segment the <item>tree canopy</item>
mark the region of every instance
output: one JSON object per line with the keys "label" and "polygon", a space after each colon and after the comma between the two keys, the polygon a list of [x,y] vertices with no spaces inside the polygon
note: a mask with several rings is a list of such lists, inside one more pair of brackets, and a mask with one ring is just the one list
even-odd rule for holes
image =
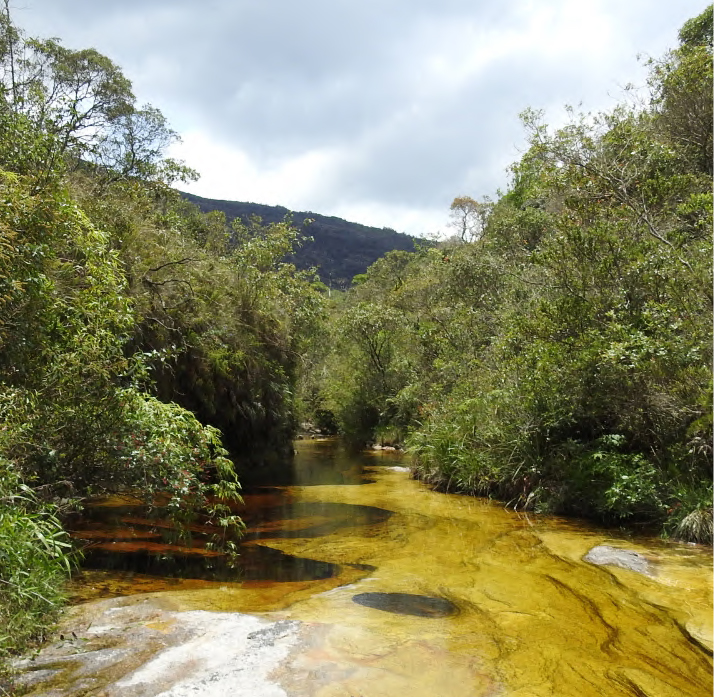
{"label": "tree canopy", "polygon": [[569,124],[550,130],[539,112],[527,111],[522,116],[529,148],[511,168],[511,183],[495,203],[459,195],[451,206],[458,236],[434,248],[389,254],[374,264],[332,312],[334,350],[324,357],[313,403],[334,413],[343,432],[360,441],[406,442],[421,478],[443,488],[499,497],[518,509],[574,513],[609,522],[642,521],[685,539],[712,542],[712,267],[712,7],[683,26],[678,47],[650,63],[650,98],[646,105],[634,105],[627,99],[609,113],[583,114],[571,108]]}
{"label": "tree canopy", "polygon": [[242,525],[234,509],[240,498],[237,471],[246,476],[277,451],[287,452],[295,421],[293,396],[302,344],[321,311],[321,294],[313,287],[314,275],[284,261],[301,239],[288,222],[229,224],[221,213],[203,213],[169,187],[196,174],[163,154],[176,137],[158,108],[136,104],[129,81],[111,60],[92,49],[70,50],[57,41],[28,38],[12,22],[6,2],[0,19],[0,451],[0,616],[7,628],[0,640],[0,657],[44,632],[61,602],[61,584],[76,554],[62,526],[63,517],[89,497],[125,491],[138,496],[159,515],[172,519],[178,538],[189,541],[190,525],[198,518],[218,531],[211,545],[232,554]]}

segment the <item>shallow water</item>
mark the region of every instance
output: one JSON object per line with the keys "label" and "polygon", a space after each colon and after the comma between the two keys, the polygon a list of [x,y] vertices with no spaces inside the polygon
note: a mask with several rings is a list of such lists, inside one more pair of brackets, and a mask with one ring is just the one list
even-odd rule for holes
{"label": "shallow water", "polygon": [[[174,610],[240,611],[302,621],[314,628],[314,643],[279,677],[288,694],[342,697],[498,695],[583,697],[711,695],[712,550],[601,530],[572,520],[516,514],[486,500],[433,492],[404,472],[399,454],[385,451],[350,457],[333,441],[299,441],[291,481],[246,492],[244,508],[239,511],[248,526],[237,565],[203,548],[209,530],[197,524],[191,545],[175,553],[167,544],[167,528],[128,501],[110,500],[95,508],[92,517],[78,525],[74,535],[89,542],[87,568],[74,583],[75,600],[160,591],[162,603]],[[581,559],[590,548],[601,543],[646,554],[655,569],[653,578],[619,568],[595,566]]]}

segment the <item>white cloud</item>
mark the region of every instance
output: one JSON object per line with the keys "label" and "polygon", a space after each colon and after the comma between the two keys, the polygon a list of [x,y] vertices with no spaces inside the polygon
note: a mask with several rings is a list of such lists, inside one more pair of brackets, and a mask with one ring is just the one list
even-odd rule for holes
{"label": "white cloud", "polygon": [[638,51],[657,56],[675,43],[679,25],[705,8],[703,0],[507,0],[499,3],[475,0],[363,0],[359,3],[328,0],[271,0],[270,4],[244,0],[102,0],[28,0],[15,19],[33,35],[59,35],[69,47],[94,46],[120,64],[134,84],[138,99],[158,105],[185,142],[172,152],[200,171],[203,179],[191,189],[202,196],[284,205],[416,233],[443,228],[453,196],[493,194],[507,183],[505,169],[525,143],[517,114],[528,106],[545,109],[547,122],[563,124],[565,103],[596,111],[612,107],[627,82],[643,83],[645,68],[635,59]]}
{"label": "white cloud", "polygon": [[199,181],[186,187],[190,192],[206,197],[228,200],[237,200],[274,205],[278,201],[283,205],[294,210],[302,210],[301,206],[311,195],[339,159],[339,151],[329,149],[308,151],[296,157],[273,163],[256,161],[247,153],[236,147],[214,139],[203,131],[190,131],[182,136],[182,142],[171,146],[169,155],[182,160],[203,175]]}
{"label": "white cloud", "polygon": [[429,208],[421,209],[410,207],[377,203],[357,203],[351,204],[338,205],[330,214],[349,220],[376,227],[387,227],[399,231],[408,231],[412,234],[419,237],[443,237],[451,233],[447,230],[448,215],[440,209]]}
{"label": "white cloud", "polygon": [[278,163],[273,167],[264,167],[238,148],[224,145],[200,132],[189,132],[183,136],[183,142],[172,146],[169,155],[183,160],[191,167],[205,173],[198,182],[180,187],[197,195],[215,199],[247,201],[272,205],[279,204],[296,211],[310,211],[339,217],[377,227],[390,227],[397,230],[409,230],[417,236],[433,235],[446,227],[444,212],[376,202],[345,201],[338,198],[332,199],[320,193],[322,182],[336,169],[345,153],[337,150],[310,151],[300,156]]}

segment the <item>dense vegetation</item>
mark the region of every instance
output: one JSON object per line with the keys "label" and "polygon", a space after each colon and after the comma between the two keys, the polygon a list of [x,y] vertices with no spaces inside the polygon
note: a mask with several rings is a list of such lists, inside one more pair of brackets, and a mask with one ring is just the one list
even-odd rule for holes
{"label": "dense vegetation", "polygon": [[386,254],[332,310],[332,351],[314,350],[312,378],[302,392],[318,416],[333,413],[342,431],[356,441],[405,440],[415,459],[417,476],[443,488],[499,497],[519,509],[573,513],[611,522],[646,522],[685,539],[712,542],[712,237],[712,7],[682,27],[679,47],[652,63],[646,104],[625,102],[608,114],[580,114],[571,109],[571,123],[553,132],[535,112],[523,114],[530,147],[512,169],[510,188],[494,203],[459,196],[451,207],[458,235],[436,248]]}
{"label": "dense vegetation", "polygon": [[218,211],[225,213],[229,222],[238,219],[246,225],[256,215],[266,223],[278,223],[290,215],[293,225],[307,236],[303,244],[298,247],[290,258],[298,269],[309,270],[314,267],[323,283],[333,289],[345,289],[350,286],[354,277],[365,272],[371,264],[391,250],[414,251],[416,239],[388,228],[376,228],[347,221],[337,217],[330,217],[310,212],[292,212],[283,207],[249,203],[208,199],[189,194],[182,194],[190,201],[197,204],[203,212]]}
{"label": "dense vegetation", "polygon": [[[451,207],[458,236],[438,246],[400,247],[375,262],[347,293],[332,293],[332,318],[323,326],[324,285],[291,263],[302,236],[286,222],[266,216],[266,225],[237,211],[202,210],[172,188],[196,174],[162,155],[175,136],[158,109],[136,105],[130,83],[110,60],[93,50],[70,51],[57,42],[28,39],[12,24],[6,1],[0,21],[0,616],[0,659],[43,635],[61,603],[61,589],[73,562],[73,550],[61,521],[89,495],[132,490],[173,518],[179,535],[198,516],[226,531],[212,543],[230,549],[240,523],[229,505],[239,499],[238,479],[288,447],[299,411],[327,429],[337,425],[351,441],[404,441],[413,453],[417,475],[439,487],[501,497],[517,508],[577,513],[612,521],[646,521],[687,539],[711,542],[712,530],[712,243],[712,8],[682,27],[679,47],[651,65],[649,101],[597,115],[572,114],[571,124],[551,132],[536,113],[524,114],[530,148],[512,168],[511,187],[494,203],[459,196]],[[339,225],[320,218],[325,235],[312,252],[331,255],[328,239],[341,240]],[[363,266],[344,265],[326,277],[337,288]]]}
{"label": "dense vegetation", "polygon": [[227,225],[224,214],[203,214],[169,186],[196,175],[184,166],[161,155],[174,136],[158,109],[136,105],[131,86],[118,67],[94,50],[69,50],[56,41],[27,39],[12,23],[6,4],[0,20],[0,625],[0,658],[44,634],[60,604],[62,583],[72,565],[72,548],[62,525],[63,516],[87,496],[129,490],[172,517],[179,533],[199,515],[226,531],[212,543],[230,548],[239,523],[229,505],[240,498],[235,466],[247,471],[269,448],[287,448],[293,427],[293,386],[303,343],[322,302],[310,278],[283,261],[299,241],[297,232],[285,223]]}

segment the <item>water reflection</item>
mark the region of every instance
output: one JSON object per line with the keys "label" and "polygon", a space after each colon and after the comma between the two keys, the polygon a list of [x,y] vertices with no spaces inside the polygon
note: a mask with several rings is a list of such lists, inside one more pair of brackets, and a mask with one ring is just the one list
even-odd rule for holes
{"label": "water reflection", "polygon": [[[85,573],[83,598],[161,590],[177,591],[161,596],[179,609],[254,612],[278,611],[309,624],[318,634],[282,677],[289,694],[358,695],[368,697],[392,695],[468,697],[503,694],[537,697],[703,697],[711,695],[711,550],[596,528],[577,521],[534,515],[518,515],[488,500],[435,493],[391,466],[399,463],[396,453],[365,453],[353,460],[334,443],[312,442],[298,443],[290,480],[297,485],[248,487],[244,507],[237,511],[249,525],[241,546],[240,568],[232,569],[202,544],[212,529],[203,522],[192,526],[192,546],[173,550],[174,559],[167,560],[168,522],[147,519],[147,511],[122,501],[104,502],[74,533],[92,544],[87,562],[114,570]],[[638,551],[658,567],[656,579],[616,567],[591,565],[583,557],[597,544]],[[106,580],[125,577],[121,585]]]}
{"label": "water reflection", "polygon": [[147,546],[137,549],[117,549],[115,545],[89,547],[86,551],[84,565],[87,569],[137,573],[168,578],[195,579],[226,582],[257,581],[289,582],[327,579],[337,575],[340,570],[339,565],[291,555],[272,548],[256,545],[241,546],[240,556],[234,561],[222,554],[212,553],[202,549],[197,550],[184,548],[176,552],[156,551]]}
{"label": "water reflection", "polygon": [[[244,536],[244,540],[268,539],[311,538],[327,536],[343,528],[372,525],[386,521],[393,515],[391,511],[370,506],[340,503],[324,502],[305,503],[299,502],[287,502],[281,506],[253,511],[248,508],[243,517],[250,530]],[[305,521],[316,521],[311,524]]]}
{"label": "water reflection", "polygon": [[282,462],[280,466],[269,468],[258,468],[244,472],[241,476],[241,481],[246,492],[265,486],[292,487],[331,485],[365,485],[376,481],[368,474],[368,468],[385,464],[397,464],[401,458],[401,453],[393,451],[375,451],[353,452],[336,439],[297,441],[292,461],[288,464]]}
{"label": "water reflection", "polygon": [[[245,535],[234,540],[239,550],[238,556],[229,557],[212,548],[211,539],[225,531],[201,519],[188,527],[187,539],[180,539],[170,520],[163,516],[161,508],[147,506],[139,501],[118,497],[96,501],[74,525],[73,537],[84,542],[84,570],[104,571],[126,581],[132,574],[167,579],[197,579],[213,582],[275,582],[318,581],[338,576],[343,565],[368,574],[376,567],[358,563],[335,564],[284,552],[266,545],[271,540],[326,537],[344,529],[377,527],[389,519],[393,512],[368,505],[328,502],[303,502],[295,500],[294,491],[274,485],[260,486],[253,482],[244,497],[244,504],[233,507],[246,524]],[[365,484],[371,480],[365,474],[365,466],[376,459],[366,454],[360,458],[351,456],[335,441],[310,442],[309,457],[301,448],[287,470],[286,479],[312,486],[323,484]]]}

